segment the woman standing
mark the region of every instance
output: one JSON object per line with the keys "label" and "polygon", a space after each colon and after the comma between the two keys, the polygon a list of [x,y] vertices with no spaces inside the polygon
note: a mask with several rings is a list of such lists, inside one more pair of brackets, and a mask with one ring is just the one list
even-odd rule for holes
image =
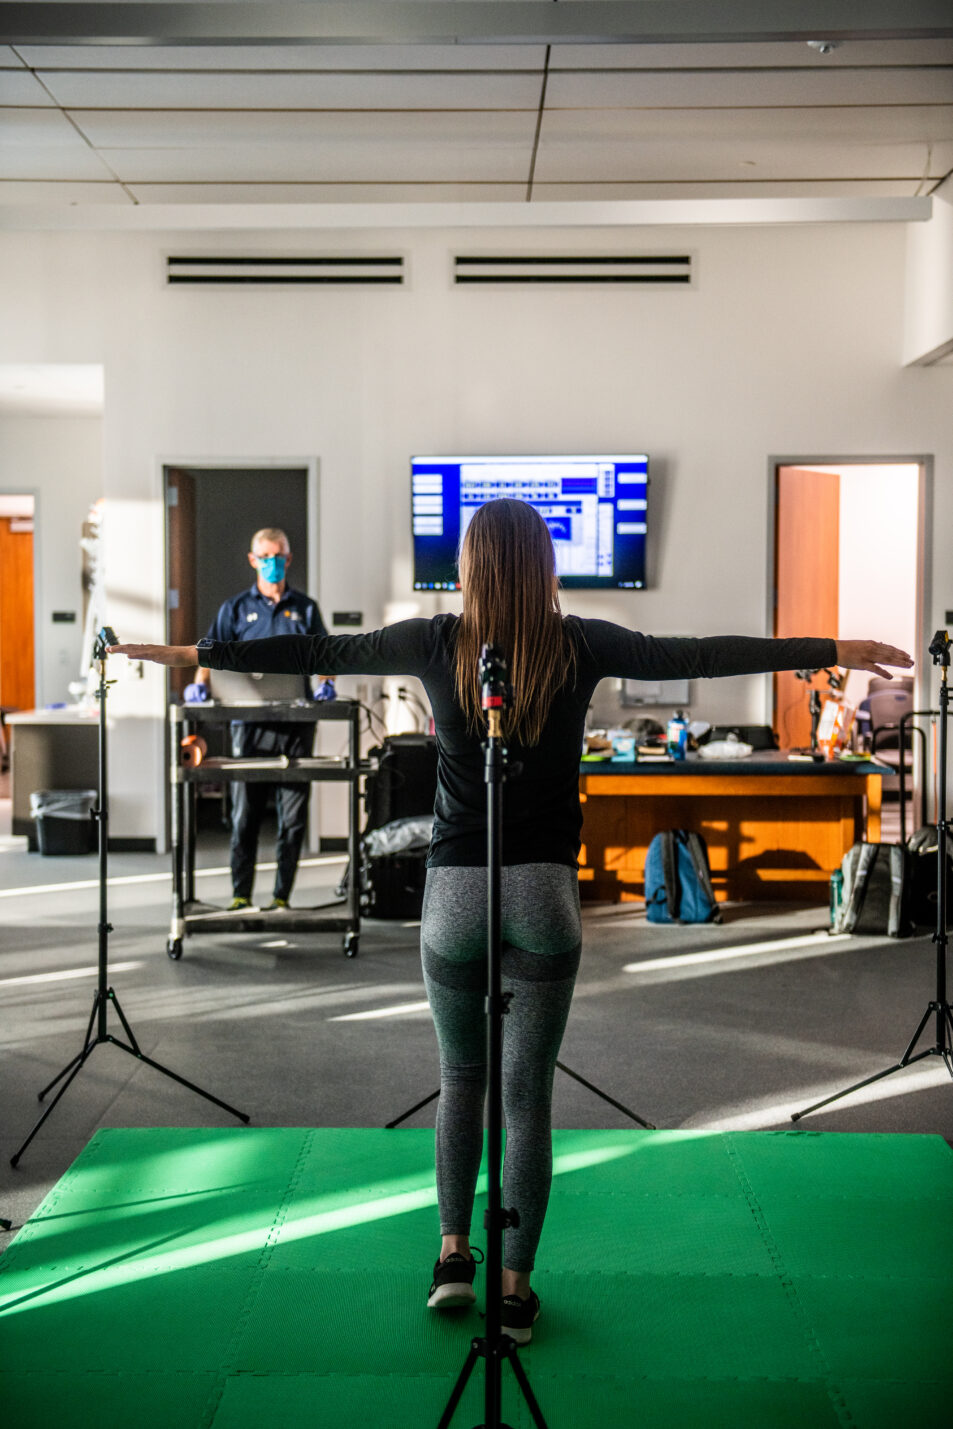
{"label": "woman standing", "polygon": [[520,1344],[530,1341],[540,1302],[529,1284],[552,1183],[551,1096],[556,1059],[570,1007],[582,940],[576,868],[582,819],[577,788],[586,714],[596,686],[605,677],[663,680],[737,675],[838,665],[886,674],[883,664],[908,668],[913,662],[904,652],[878,642],[734,637],[654,638],[606,621],[561,615],[553,545],[544,519],[527,503],[500,498],[476,510],[459,551],[463,614],[408,620],[361,636],[294,636],[183,647],[116,646],[116,652],[161,663],[267,673],[413,675],[423,682],[432,707],[438,748],[438,783],[421,927],[423,972],[440,1048],[441,1086],[436,1127],[436,1170],[442,1241],[427,1302],[431,1309],[473,1303],[475,1268],[468,1236],[482,1147],[485,1088],[486,831],[479,674],[479,652],[487,641],[503,650],[514,690],[514,706],[503,715],[503,734],[519,776],[508,781],[503,806],[501,905],[503,990],[511,995],[503,1036],[503,1100],[507,1136],[503,1172],[503,1204],[519,1209],[519,1225],[505,1232],[502,1290],[502,1330]]}

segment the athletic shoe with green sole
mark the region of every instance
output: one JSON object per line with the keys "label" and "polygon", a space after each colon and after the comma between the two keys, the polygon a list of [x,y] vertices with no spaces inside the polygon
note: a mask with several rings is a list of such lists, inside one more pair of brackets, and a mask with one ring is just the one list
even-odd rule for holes
{"label": "athletic shoe with green sole", "polygon": [[228,911],[239,911],[248,909],[252,906],[250,899],[239,896],[234,897],[229,906]]}

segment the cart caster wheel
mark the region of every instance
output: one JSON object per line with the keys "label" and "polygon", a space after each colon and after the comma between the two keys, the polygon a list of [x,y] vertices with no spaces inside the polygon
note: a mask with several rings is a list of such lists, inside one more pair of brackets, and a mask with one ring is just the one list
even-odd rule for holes
{"label": "cart caster wheel", "polygon": [[181,938],[170,938],[167,942],[166,948],[169,959],[176,960],[181,959],[183,950],[183,943]]}
{"label": "cart caster wheel", "polygon": [[357,956],[359,949],[359,939],[357,934],[347,934],[344,940],[343,947],[345,955],[350,958]]}

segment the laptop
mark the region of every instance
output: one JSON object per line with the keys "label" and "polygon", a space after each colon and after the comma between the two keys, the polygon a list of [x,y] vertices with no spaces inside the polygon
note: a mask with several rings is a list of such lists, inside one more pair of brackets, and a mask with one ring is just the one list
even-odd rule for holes
{"label": "laptop", "polygon": [[213,699],[227,705],[260,705],[278,701],[286,702],[304,699],[308,696],[310,688],[306,677],[300,675],[248,673],[222,670],[209,670],[210,693]]}

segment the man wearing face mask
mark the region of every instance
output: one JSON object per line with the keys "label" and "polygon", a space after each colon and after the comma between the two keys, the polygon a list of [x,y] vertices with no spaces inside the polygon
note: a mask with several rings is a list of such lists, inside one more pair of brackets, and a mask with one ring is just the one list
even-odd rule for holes
{"label": "man wearing face mask", "polygon": [[[277,528],[263,528],[254,534],[247,560],[257,574],[254,585],[221,605],[206,638],[217,641],[236,641],[290,634],[320,636],[328,635],[317,602],[288,584],[287,572],[293,558],[286,533]],[[288,907],[306,826],[309,785],[235,781],[231,786],[231,841],[230,856],[233,890],[232,912],[251,906],[259,832],[270,791],[274,789],[278,828],[276,850],[277,869],[270,911]],[[280,754],[296,757],[311,755],[314,730],[313,724],[272,724],[236,722],[231,725],[232,754],[235,758]],[[187,703],[207,699],[209,670],[201,668],[183,694]]]}

